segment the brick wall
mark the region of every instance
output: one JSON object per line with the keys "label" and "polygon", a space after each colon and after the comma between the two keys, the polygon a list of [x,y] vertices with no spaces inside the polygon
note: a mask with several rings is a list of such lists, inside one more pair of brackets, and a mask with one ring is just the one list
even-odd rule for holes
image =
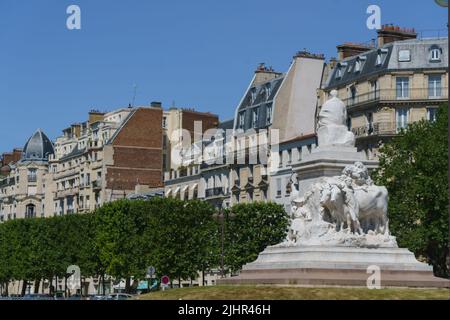
{"label": "brick wall", "polygon": [[106,180],[108,189],[121,190],[133,190],[138,182],[142,185],[149,185],[151,188],[163,186],[162,140],[163,131],[162,128],[162,109],[158,108],[138,108],[131,116],[113,140],[112,145],[114,150],[113,159],[113,165],[107,168]]}
{"label": "brick wall", "polygon": [[182,127],[190,132],[192,141],[194,141],[194,129],[195,121],[202,121],[202,130],[201,135],[207,130],[213,128],[217,128],[219,121],[217,116],[212,114],[195,112],[184,110],[182,116]]}

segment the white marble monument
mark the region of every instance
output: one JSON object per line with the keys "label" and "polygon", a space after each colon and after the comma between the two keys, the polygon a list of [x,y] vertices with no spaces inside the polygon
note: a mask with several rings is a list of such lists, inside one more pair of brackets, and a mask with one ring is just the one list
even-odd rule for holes
{"label": "white marble monument", "polygon": [[319,145],[294,168],[299,180],[299,188],[295,188],[291,196],[292,209],[290,214],[291,221],[287,238],[283,243],[268,248],[260,254],[255,262],[245,265],[240,276],[222,281],[220,283],[242,284],[247,283],[272,284],[327,285],[346,285],[365,286],[368,277],[367,270],[374,267],[380,268],[383,286],[440,287],[450,287],[450,282],[433,276],[432,267],[424,263],[417,261],[413,253],[406,249],[398,248],[396,238],[390,234],[388,214],[388,190],[384,187],[375,185],[370,177],[369,169],[377,166],[376,161],[368,161],[363,153],[358,152],[355,146],[355,137],[346,127],[346,107],[334,91],[331,98],[323,107],[320,113],[317,132]]}

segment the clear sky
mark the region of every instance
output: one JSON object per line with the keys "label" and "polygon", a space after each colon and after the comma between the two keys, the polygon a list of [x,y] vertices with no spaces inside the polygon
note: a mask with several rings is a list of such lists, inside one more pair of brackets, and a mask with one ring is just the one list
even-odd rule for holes
{"label": "clear sky", "polygon": [[[447,11],[428,0],[230,0],[0,0],[0,152],[23,146],[28,138],[37,128],[41,128],[53,139],[60,134],[61,130],[72,123],[86,120],[90,109],[111,110],[126,106],[132,101],[134,84],[137,85],[136,105],[147,105],[152,101],[161,101],[165,106],[194,107],[200,111],[208,111],[218,114],[222,120],[232,118],[235,108],[248,85],[258,63],[265,62],[279,71],[287,71],[293,55],[302,48],[317,53],[323,53],[329,58],[336,55],[336,46],[344,41],[365,42],[376,37],[376,33],[366,28],[366,9],[372,3],[382,7],[382,24],[392,23],[407,27],[414,27],[418,30],[446,29]],[[81,30],[66,29],[67,7],[73,3],[81,7]],[[425,36],[434,34],[426,31]]]}

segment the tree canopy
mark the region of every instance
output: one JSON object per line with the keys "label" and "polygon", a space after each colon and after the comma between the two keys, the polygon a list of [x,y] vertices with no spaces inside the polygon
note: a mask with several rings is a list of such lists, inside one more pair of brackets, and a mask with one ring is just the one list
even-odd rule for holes
{"label": "tree canopy", "polygon": [[436,122],[422,121],[411,124],[408,128],[381,148],[380,167],[375,175],[376,182],[387,187],[390,195],[389,208],[390,227],[393,235],[397,237],[400,246],[408,248],[434,266],[435,274],[442,276],[449,276],[447,261],[449,254],[448,175],[448,106],[442,106],[439,110]]}

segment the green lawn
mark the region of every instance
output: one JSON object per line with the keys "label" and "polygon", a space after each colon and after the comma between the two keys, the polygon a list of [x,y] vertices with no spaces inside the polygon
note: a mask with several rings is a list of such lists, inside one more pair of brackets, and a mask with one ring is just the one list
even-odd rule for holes
{"label": "green lawn", "polygon": [[212,287],[198,287],[166,290],[152,293],[140,296],[136,299],[143,300],[248,300],[450,300],[450,290],[446,289],[393,289],[371,290],[363,288],[315,288],[293,287],[261,286],[216,286]]}

